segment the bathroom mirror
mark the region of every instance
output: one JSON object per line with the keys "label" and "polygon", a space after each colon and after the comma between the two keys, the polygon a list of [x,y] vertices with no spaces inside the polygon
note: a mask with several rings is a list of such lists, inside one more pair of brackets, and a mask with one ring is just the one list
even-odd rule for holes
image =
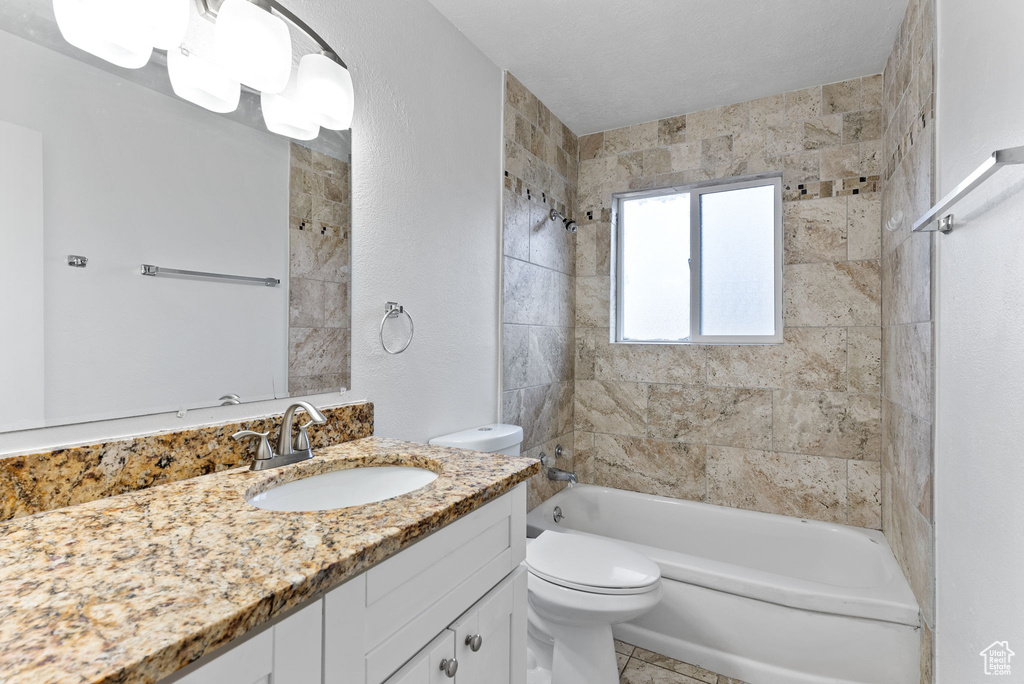
{"label": "bathroom mirror", "polygon": [[[175,96],[168,79],[166,53],[157,50],[142,69],[120,68],[69,45],[56,27],[52,0],[5,0],[0,6],[0,316],[0,432],[333,391],[350,386],[350,131],[322,130],[318,138],[301,144],[266,130],[257,93],[243,89],[238,110],[219,115]],[[192,7],[186,48],[208,44],[213,24]],[[294,59],[320,50],[303,32],[291,29]],[[168,273],[168,269],[215,274],[207,276]],[[257,278],[251,281],[213,277],[221,274]]]}

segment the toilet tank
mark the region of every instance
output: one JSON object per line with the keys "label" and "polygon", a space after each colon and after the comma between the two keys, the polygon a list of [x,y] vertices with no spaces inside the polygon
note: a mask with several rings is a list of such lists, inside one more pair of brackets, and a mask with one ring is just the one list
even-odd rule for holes
{"label": "toilet tank", "polygon": [[516,456],[520,455],[520,446],[523,440],[523,429],[519,426],[504,424],[490,424],[434,438],[428,442],[432,445],[443,446],[468,449],[491,453],[497,453]]}

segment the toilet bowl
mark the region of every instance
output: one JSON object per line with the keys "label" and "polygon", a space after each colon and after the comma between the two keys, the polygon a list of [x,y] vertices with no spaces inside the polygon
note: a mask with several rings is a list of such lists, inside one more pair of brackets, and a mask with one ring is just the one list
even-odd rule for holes
{"label": "toilet bowl", "polygon": [[547,531],[528,543],[525,564],[528,574],[528,684],[617,684],[618,675],[611,628],[613,624],[634,619],[651,610],[661,599],[661,579],[659,567],[647,557],[612,542],[586,536]]}

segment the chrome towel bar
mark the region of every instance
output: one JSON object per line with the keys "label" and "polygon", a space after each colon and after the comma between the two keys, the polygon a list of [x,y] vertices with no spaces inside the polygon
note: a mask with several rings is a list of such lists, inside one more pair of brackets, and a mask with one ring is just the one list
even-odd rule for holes
{"label": "chrome towel bar", "polygon": [[[1024,146],[995,150],[992,156],[988,159],[918,220],[913,227],[913,232],[932,232],[937,231],[947,234],[953,230],[953,218],[952,214],[939,217],[961,199],[977,187],[997,171],[1004,166],[1024,163]],[[934,223],[938,217],[938,224]]]}
{"label": "chrome towel bar", "polygon": [[153,276],[164,275],[209,278],[234,281],[239,282],[248,282],[261,283],[268,287],[275,287],[281,283],[279,279],[268,277],[256,277],[176,269],[163,267],[147,264],[141,264],[141,274],[145,276]]}

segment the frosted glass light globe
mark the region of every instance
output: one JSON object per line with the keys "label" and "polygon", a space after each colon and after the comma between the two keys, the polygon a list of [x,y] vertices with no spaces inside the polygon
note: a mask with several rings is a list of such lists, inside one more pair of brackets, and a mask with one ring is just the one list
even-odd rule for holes
{"label": "frosted glass light globe", "polygon": [[321,54],[309,54],[302,57],[298,70],[297,83],[298,96],[318,118],[322,127],[334,130],[342,130],[351,128],[354,109],[354,97],[352,80],[349,71],[333,60]]}
{"label": "frosted glass light globe", "polygon": [[153,45],[151,32],[140,28],[138,13],[130,0],[53,0],[53,8],[59,30],[68,43],[82,50],[123,68],[136,69],[145,66],[151,57]]}
{"label": "frosted glass light globe", "polygon": [[190,14],[190,0],[136,0],[132,5],[140,15],[140,19],[146,30],[150,31],[153,47],[164,50],[170,50],[179,46],[184,39],[187,31]]}
{"label": "frosted glass light globe", "polygon": [[316,138],[320,131],[320,125],[314,112],[310,110],[306,103],[297,97],[297,90],[293,81],[282,93],[277,94],[262,92],[261,97],[261,106],[266,126],[271,132],[297,140],[311,140]]}
{"label": "frosted glass light globe", "polygon": [[180,49],[169,49],[167,56],[168,60],[167,67],[173,91],[177,96],[214,112],[225,113],[235,111],[239,104],[241,88],[239,82],[233,79],[218,65],[195,54],[184,54]]}
{"label": "frosted glass light globe", "polygon": [[290,34],[286,23],[279,17],[245,0],[225,0],[218,13],[215,29],[216,59],[231,76],[242,83],[261,92],[275,94],[284,90],[290,78],[292,62],[292,47]]}

